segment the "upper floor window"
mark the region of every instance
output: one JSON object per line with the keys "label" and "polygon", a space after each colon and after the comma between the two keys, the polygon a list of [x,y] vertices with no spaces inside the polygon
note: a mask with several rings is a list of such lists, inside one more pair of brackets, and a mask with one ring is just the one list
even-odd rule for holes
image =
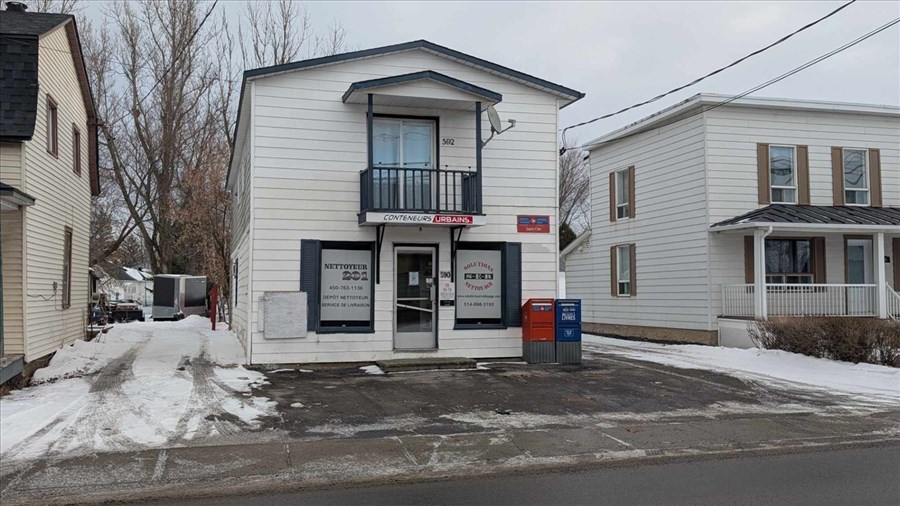
{"label": "upper floor window", "polygon": [[47,133],[46,137],[47,143],[46,150],[54,156],[58,156],[58,116],[57,103],[48,94],[47,98],[46,109],[46,125]]}
{"label": "upper floor window", "polygon": [[615,179],[616,215],[617,219],[627,218],[629,215],[629,174],[627,168],[616,172]]}
{"label": "upper floor window", "polygon": [[843,158],[843,176],[845,196],[845,203],[848,205],[869,205],[869,173],[867,160],[868,158],[867,150],[863,149],[844,149],[842,154]]}
{"label": "upper floor window", "polygon": [[781,146],[769,145],[769,163],[771,198],[771,203],[797,203],[797,167],[796,150],[794,146]]}
{"label": "upper floor window", "polygon": [[635,214],[635,166],[630,166],[626,168],[610,172],[609,178],[610,221],[615,221],[626,218],[634,218]]}
{"label": "upper floor window", "polygon": [[76,127],[73,126],[73,171],[77,176],[81,176],[81,137],[80,130]]}

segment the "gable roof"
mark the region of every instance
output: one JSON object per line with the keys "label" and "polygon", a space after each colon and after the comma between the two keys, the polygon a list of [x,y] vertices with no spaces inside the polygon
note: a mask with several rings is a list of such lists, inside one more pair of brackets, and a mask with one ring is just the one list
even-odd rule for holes
{"label": "gable roof", "polygon": [[883,116],[900,116],[900,106],[821,101],[763,97],[745,97],[734,100],[728,95],[708,93],[700,93],[673,105],[663,109],[635,122],[601,136],[585,144],[585,149],[589,151],[604,144],[671,124],[704,111],[711,107],[723,106],[778,110],[817,111],[820,112],[865,114]]}
{"label": "gable roof", "polygon": [[352,94],[358,91],[368,90],[419,81],[431,80],[481,98],[489,102],[497,103],[502,101],[501,94],[431,70],[362,81],[352,83],[341,99],[346,103]]}
{"label": "gable roof", "polygon": [[520,83],[561,97],[570,101],[568,105],[584,97],[585,94],[564,86],[482,59],[424,40],[417,40],[409,42],[345,53],[249,70],[244,72],[244,81],[255,78],[292,71],[316,67],[413,50],[422,50],[473,67],[495,74]]}
{"label": "gable roof", "polygon": [[566,257],[567,255],[577,248],[586,240],[590,238],[592,231],[589,229],[578,236],[560,252],[559,256],[562,258]]}
{"label": "gable roof", "polygon": [[18,142],[30,140],[33,136],[38,103],[38,57],[40,37],[64,26],[71,51],[82,97],[87,113],[89,170],[92,196],[100,194],[98,159],[96,110],[89,84],[86,67],[74,16],[65,14],[19,12],[0,9],[0,140]]}
{"label": "gable roof", "polygon": [[851,226],[883,228],[887,227],[900,229],[900,208],[892,207],[885,207],[881,208],[860,206],[820,206],[785,204],[773,204],[712,225],[712,229],[725,229],[752,228],[769,225],[786,224],[826,228],[832,226]]}
{"label": "gable roof", "polygon": [[[237,140],[241,119],[241,113],[247,81],[259,78],[293,71],[313,68],[414,50],[420,50],[484,71],[557,96],[568,101],[560,109],[572,104],[585,96],[582,92],[467,54],[424,40],[414,41],[293,62],[244,71],[239,96],[238,111],[233,136],[233,146],[237,146]],[[226,187],[230,188],[232,166],[234,162],[235,147],[231,151],[226,180]]]}

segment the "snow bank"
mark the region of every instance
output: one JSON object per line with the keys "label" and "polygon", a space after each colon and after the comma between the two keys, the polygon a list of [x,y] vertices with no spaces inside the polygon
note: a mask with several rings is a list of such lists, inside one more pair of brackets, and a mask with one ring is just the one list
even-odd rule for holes
{"label": "snow bank", "polygon": [[834,392],[850,395],[881,403],[900,405],[900,369],[864,363],[856,364],[817,358],[776,350],[742,349],[695,345],[674,345],[631,341],[584,334],[583,341],[586,351],[599,352],[686,369],[702,369],[724,373],[745,380],[790,386],[811,390]]}
{"label": "snow bank", "polygon": [[188,441],[217,436],[240,437],[241,432],[258,427],[260,418],[276,413],[276,403],[266,398],[252,396],[252,388],[267,383],[263,374],[245,369],[243,348],[235,335],[227,330],[210,331],[208,319],[193,316],[178,322],[139,322],[117,325],[108,333],[91,342],[79,341],[60,350],[46,367],[35,372],[36,386],[14,392],[0,400],[0,455],[5,461],[48,456],[134,450],[163,446],[178,446]]}

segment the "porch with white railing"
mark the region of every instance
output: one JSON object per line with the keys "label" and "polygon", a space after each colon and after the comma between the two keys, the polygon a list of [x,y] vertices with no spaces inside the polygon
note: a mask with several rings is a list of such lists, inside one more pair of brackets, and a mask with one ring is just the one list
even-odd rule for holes
{"label": "porch with white railing", "polygon": [[900,319],[900,295],[895,291],[889,287],[886,287],[887,303],[887,312],[889,317],[896,319]]}
{"label": "porch with white railing", "polygon": [[[765,284],[767,316],[827,316],[831,317],[848,316],[873,317],[879,314],[878,308],[877,285],[873,284]],[[722,316],[741,317],[756,317],[758,313],[755,306],[755,284],[722,285]],[[897,295],[888,287],[888,304],[890,308],[891,304],[890,294]],[[895,304],[900,315],[900,300],[895,300]]]}

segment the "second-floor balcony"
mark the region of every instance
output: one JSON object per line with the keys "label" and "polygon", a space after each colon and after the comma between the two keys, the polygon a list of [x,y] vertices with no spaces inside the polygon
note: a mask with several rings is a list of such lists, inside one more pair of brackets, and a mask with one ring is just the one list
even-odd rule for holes
{"label": "second-floor balcony", "polygon": [[360,171],[360,212],[399,212],[449,214],[480,214],[478,175],[475,170],[454,170],[434,168],[387,166],[374,166]]}

